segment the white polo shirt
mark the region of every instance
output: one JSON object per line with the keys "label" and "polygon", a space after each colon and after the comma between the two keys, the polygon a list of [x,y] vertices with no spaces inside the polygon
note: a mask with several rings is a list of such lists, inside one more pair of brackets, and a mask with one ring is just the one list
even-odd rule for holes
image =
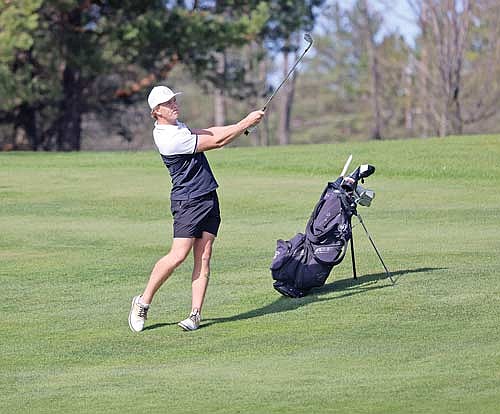
{"label": "white polo shirt", "polygon": [[177,125],[161,125],[156,123],[153,132],[153,138],[165,165],[168,169],[172,180],[171,200],[186,200],[202,196],[211,192],[217,189],[218,185],[212,172],[207,159],[203,152],[196,152],[198,140],[198,136],[192,133],[184,123],[177,121]]}
{"label": "white polo shirt", "polygon": [[191,133],[191,132],[184,123],[177,121],[177,125],[160,124],[156,123],[153,132],[154,141],[161,155],[191,154],[194,154],[196,150],[197,140],[197,135]]}

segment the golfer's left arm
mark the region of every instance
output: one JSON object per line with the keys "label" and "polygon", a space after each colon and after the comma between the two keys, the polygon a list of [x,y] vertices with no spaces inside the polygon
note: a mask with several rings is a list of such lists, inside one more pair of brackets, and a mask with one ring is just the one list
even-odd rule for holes
{"label": "golfer's left arm", "polygon": [[264,115],[264,111],[259,110],[252,112],[236,124],[219,127],[214,127],[198,130],[195,129],[191,131],[194,134],[198,135],[198,142],[196,152],[202,152],[213,149],[220,148],[228,144],[237,138],[246,130],[259,123]]}

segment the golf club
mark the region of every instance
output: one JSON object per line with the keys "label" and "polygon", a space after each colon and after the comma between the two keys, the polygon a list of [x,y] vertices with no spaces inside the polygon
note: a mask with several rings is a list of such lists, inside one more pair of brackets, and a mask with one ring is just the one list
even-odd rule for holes
{"label": "golf club", "polygon": [[342,177],[344,177],[347,172],[349,166],[352,160],[352,153],[348,158],[340,175]]}
{"label": "golf club", "polygon": [[[313,43],[313,37],[308,33],[304,33],[304,40],[309,43],[307,47],[301,55],[296,61],[290,70],[287,75],[280,84],[274,91],[265,103],[262,109],[264,111],[266,110],[268,105],[283,85],[289,78],[294,71],[296,67],[311,47]],[[245,135],[248,135],[252,129],[245,131]]]}

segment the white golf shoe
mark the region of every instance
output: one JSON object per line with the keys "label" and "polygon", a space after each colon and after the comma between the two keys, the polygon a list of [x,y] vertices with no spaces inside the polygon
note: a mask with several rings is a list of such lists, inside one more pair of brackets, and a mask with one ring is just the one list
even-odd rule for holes
{"label": "white golf shoe", "polygon": [[145,305],[140,302],[140,296],[135,296],[132,301],[131,307],[128,320],[130,329],[135,332],[141,332],[144,328],[145,321],[147,318],[147,313],[149,309],[149,305]]}
{"label": "white golf shoe", "polygon": [[179,322],[178,325],[179,326],[186,331],[190,331],[198,329],[201,319],[198,309],[194,309],[191,313],[188,318]]}

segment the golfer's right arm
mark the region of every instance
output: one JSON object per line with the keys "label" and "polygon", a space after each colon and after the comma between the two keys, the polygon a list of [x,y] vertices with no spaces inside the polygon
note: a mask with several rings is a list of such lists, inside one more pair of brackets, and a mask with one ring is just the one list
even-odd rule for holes
{"label": "golfer's right arm", "polygon": [[192,130],[193,133],[198,135],[198,142],[196,152],[202,152],[214,149],[221,148],[233,141],[246,130],[258,124],[262,119],[264,115],[264,111],[258,110],[252,112],[236,124],[219,127],[214,127],[198,130]]}

